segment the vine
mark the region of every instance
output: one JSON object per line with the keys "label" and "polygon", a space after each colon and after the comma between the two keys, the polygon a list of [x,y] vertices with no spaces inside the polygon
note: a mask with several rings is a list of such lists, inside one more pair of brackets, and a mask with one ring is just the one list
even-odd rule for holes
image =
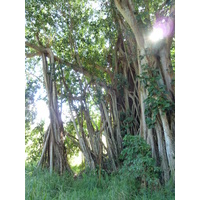
{"label": "vine", "polygon": [[160,109],[164,112],[166,112],[174,110],[174,104],[168,97],[169,92],[167,90],[165,85],[161,83],[161,79],[162,80],[158,69],[156,69],[152,68],[147,65],[143,66],[143,71],[139,78],[144,86],[148,93],[148,97],[144,100],[145,106],[145,114],[146,122],[148,126],[148,128],[154,128],[155,122],[156,122],[156,118],[158,114]]}

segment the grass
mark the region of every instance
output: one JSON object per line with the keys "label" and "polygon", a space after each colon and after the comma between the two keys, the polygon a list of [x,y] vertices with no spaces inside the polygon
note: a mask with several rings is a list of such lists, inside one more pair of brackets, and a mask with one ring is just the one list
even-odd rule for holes
{"label": "grass", "polygon": [[82,174],[82,177],[75,179],[66,172],[62,177],[55,173],[54,172],[51,176],[47,170],[42,170],[34,171],[34,166],[28,165],[26,167],[25,186],[26,184],[25,197],[26,200],[152,200],[171,200],[175,199],[174,183],[170,182],[164,187],[156,191],[150,191],[146,190],[139,193],[135,188],[133,180],[128,179],[121,175],[107,175],[105,172],[102,176],[101,180],[99,182],[98,176],[93,173],[87,174]]}

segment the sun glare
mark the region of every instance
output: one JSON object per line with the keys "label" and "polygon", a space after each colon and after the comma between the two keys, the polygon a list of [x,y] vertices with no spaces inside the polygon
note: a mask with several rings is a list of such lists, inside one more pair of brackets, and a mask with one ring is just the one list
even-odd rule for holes
{"label": "sun glare", "polygon": [[160,40],[163,39],[164,36],[162,28],[154,28],[152,33],[151,33],[150,37],[149,37],[151,41],[155,42]]}
{"label": "sun glare", "polygon": [[38,123],[42,120],[46,121],[45,122],[45,128],[44,126],[45,130],[46,130],[50,122],[49,116],[49,112],[48,107],[44,101],[40,100],[38,102],[37,100],[36,106],[37,110],[37,114],[36,121],[34,122]]}

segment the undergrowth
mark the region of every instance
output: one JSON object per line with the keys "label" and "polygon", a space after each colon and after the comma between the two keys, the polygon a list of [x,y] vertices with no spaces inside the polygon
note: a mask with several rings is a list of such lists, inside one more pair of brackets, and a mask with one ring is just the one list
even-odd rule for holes
{"label": "undergrowth", "polygon": [[175,199],[174,181],[169,181],[164,187],[159,184],[160,171],[151,155],[150,146],[140,137],[127,134],[123,139],[123,150],[120,157],[121,163],[122,164],[118,172],[111,174],[107,174],[105,170],[101,170],[101,179],[99,179],[98,169],[95,171],[89,171],[85,169],[83,173],[84,164],[83,163],[79,166],[73,166],[72,169],[76,175],[74,176],[66,173],[61,176],[54,172],[51,176],[47,169],[35,169],[36,163],[30,162],[26,165],[25,171],[26,173],[25,180],[26,190],[25,194],[26,200],[171,200]]}
{"label": "undergrowth", "polygon": [[58,174],[54,173],[50,176],[49,171],[45,170],[38,170],[36,171],[34,166],[29,164],[30,165],[26,165],[26,170],[25,183],[26,187],[25,198],[27,200],[135,200],[170,200],[175,199],[174,190],[174,186],[173,182],[169,182],[166,186],[155,190],[150,190],[146,189],[144,190],[138,191],[134,184],[134,181],[130,177],[124,176],[120,173],[114,175],[114,174],[109,175],[105,173],[101,176],[101,180],[99,180],[98,175],[92,172],[88,174],[83,173],[80,177],[75,178],[71,175],[66,172],[63,176],[59,176]]}

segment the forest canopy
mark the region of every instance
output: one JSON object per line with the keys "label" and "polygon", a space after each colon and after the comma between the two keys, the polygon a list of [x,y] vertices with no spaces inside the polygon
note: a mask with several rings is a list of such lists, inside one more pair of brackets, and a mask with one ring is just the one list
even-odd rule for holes
{"label": "forest canopy", "polygon": [[[82,152],[84,159],[84,170],[97,171],[100,177],[103,172],[110,173],[126,173],[134,178],[139,186],[152,187],[159,183],[164,184],[168,182],[170,178],[174,179],[175,173],[175,44],[175,4],[173,0],[142,1],[138,0],[100,0],[96,1],[82,0],[59,0],[55,1],[49,0],[25,0],[25,71],[26,77],[25,100],[25,135],[27,162],[37,162],[37,168],[44,168],[49,170],[51,174],[55,171],[61,175],[66,172],[74,174],[70,161],[70,157]],[[36,106],[38,98],[48,104],[49,120],[46,130],[44,120],[32,129],[37,113]]]}

